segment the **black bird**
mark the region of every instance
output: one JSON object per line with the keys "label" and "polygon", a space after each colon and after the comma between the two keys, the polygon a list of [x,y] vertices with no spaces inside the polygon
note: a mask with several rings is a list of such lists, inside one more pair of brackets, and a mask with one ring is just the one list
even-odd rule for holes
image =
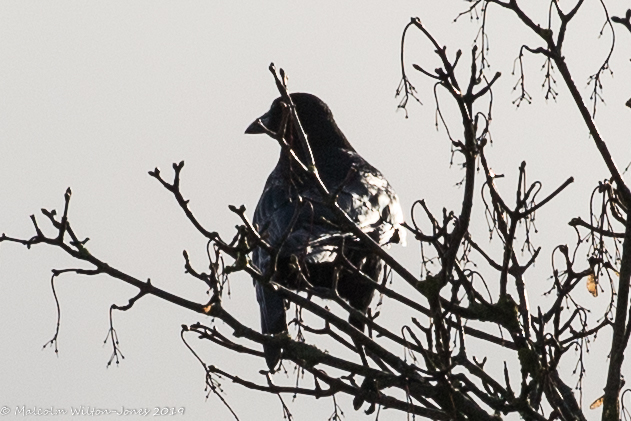
{"label": "black bird", "polygon": [[[361,281],[358,275],[340,268],[336,258],[340,252],[355,266],[375,281],[379,280],[382,270],[383,262],[351,233],[340,226],[332,210],[324,201],[313,177],[305,173],[286,151],[281,150],[279,161],[269,176],[254,214],[253,221],[264,239],[274,248],[279,248],[277,258],[272,261],[270,254],[260,247],[253,250],[253,263],[264,273],[271,269],[275,270],[273,280],[282,285],[294,289],[299,289],[304,279],[316,288],[333,288],[336,284],[338,293],[354,308],[365,314],[373,296],[374,288]],[[404,233],[400,226],[403,216],[397,195],[383,175],[358,154],[338,127],[328,106],[316,96],[305,93],[295,93],[290,95],[309,143],[318,172],[329,192],[338,193],[337,203],[359,227],[380,245],[404,242]],[[260,309],[262,334],[274,334],[287,331],[287,325],[284,301],[280,295],[256,282],[256,294]],[[272,104],[270,110],[249,126],[244,133],[253,134],[267,133],[262,126],[275,133],[281,130],[283,111],[282,99],[278,98]],[[302,162],[308,165],[308,154],[303,150],[292,122],[288,121],[284,138]],[[265,345],[264,352],[268,367],[273,370],[280,359],[281,347]],[[364,330],[364,322],[351,316],[348,321],[359,330]]]}

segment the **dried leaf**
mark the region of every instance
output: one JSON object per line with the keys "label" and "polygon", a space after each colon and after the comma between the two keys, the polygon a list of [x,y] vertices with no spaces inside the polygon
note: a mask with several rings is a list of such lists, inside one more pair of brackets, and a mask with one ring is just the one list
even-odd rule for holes
{"label": "dried leaf", "polygon": [[588,275],[587,280],[587,290],[593,295],[591,296],[597,297],[598,295],[598,288],[596,279],[594,274],[593,272]]}
{"label": "dried leaf", "polygon": [[590,409],[595,409],[599,407],[603,404],[604,399],[604,395],[594,401],[590,406]]}

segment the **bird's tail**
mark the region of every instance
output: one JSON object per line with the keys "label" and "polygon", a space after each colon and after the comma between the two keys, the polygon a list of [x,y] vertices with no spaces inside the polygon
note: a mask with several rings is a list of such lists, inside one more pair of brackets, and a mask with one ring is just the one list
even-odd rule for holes
{"label": "bird's tail", "polygon": [[[256,294],[260,309],[261,321],[261,330],[263,334],[277,334],[287,331],[287,326],[284,302],[283,298],[276,292],[262,286],[258,282],[256,285]],[[277,345],[265,344],[263,345],[266,362],[270,370],[273,370],[278,364],[281,354],[281,347]]]}

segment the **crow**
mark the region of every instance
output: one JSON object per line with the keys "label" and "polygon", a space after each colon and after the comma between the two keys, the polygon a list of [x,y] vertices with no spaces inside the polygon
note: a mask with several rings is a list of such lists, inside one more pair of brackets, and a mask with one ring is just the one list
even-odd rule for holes
{"label": "crow", "polygon": [[[330,206],[323,197],[315,179],[304,171],[288,153],[287,148],[283,148],[276,166],[268,178],[253,217],[253,222],[262,237],[277,251],[271,254],[262,247],[255,247],[251,260],[264,274],[274,270],[272,280],[286,287],[299,290],[310,284],[314,288],[337,288],[340,297],[346,300],[354,308],[365,314],[373,297],[374,287],[362,280],[358,274],[342,268],[339,261],[340,253],[357,268],[377,282],[383,270],[382,260],[338,221]],[[338,127],[328,106],[316,96],[306,93],[294,93],[290,95],[308,142],[321,179],[329,192],[336,194],[339,207],[367,234],[381,246],[393,243],[404,243],[403,216],[397,195],[383,175],[358,154]],[[303,163],[308,166],[308,154],[300,143],[295,127],[290,119],[285,128],[280,125],[288,121],[283,115],[287,106],[280,97],[272,103],[270,110],[250,125],[244,132],[248,134],[277,133],[283,129],[285,141]],[[275,334],[287,331],[286,310],[283,298],[273,290],[255,282],[257,300],[260,308],[262,334]],[[274,370],[280,359],[281,347],[264,344],[265,359],[270,370]],[[364,328],[363,321],[351,315],[348,322],[362,332]]]}

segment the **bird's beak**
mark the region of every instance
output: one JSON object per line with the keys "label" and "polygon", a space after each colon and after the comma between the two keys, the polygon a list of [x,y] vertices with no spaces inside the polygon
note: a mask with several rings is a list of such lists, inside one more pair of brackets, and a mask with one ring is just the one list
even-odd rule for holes
{"label": "bird's beak", "polygon": [[269,111],[249,125],[245,131],[245,134],[261,134],[265,133],[263,127],[268,128],[269,130],[270,115]]}

